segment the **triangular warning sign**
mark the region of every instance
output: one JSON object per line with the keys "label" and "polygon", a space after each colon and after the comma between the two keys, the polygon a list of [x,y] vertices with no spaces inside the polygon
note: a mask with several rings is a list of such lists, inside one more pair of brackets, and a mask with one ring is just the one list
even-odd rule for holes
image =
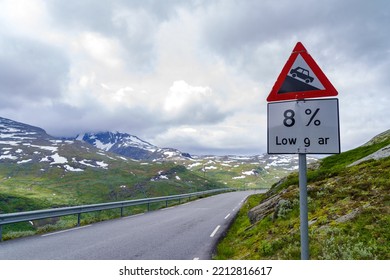
{"label": "triangular warning sign", "polygon": [[268,102],[276,101],[289,100],[323,97],[334,96],[338,95],[337,91],[330,82],[311,56],[308,53],[302,43],[298,42],[295,47],[291,55],[282,70],[278,78],[267,99]]}

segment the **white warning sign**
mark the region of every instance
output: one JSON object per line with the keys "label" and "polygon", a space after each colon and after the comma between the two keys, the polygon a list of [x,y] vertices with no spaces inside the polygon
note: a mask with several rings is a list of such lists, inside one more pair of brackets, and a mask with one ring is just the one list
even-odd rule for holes
{"label": "white warning sign", "polygon": [[272,103],[268,103],[268,153],[271,154],[335,154],[340,153],[339,124],[338,99],[313,99],[309,100],[302,100]]}

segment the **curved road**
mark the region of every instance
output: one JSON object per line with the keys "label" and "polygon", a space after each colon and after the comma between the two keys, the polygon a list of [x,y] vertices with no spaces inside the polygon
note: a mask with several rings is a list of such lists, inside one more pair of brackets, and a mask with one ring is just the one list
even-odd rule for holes
{"label": "curved road", "polygon": [[0,244],[0,259],[38,259],[42,260],[59,259],[63,260],[68,259],[76,260],[83,259],[93,260],[97,259],[112,260],[124,259],[129,260],[173,260],[210,259],[214,248],[218,240],[226,229],[248,195],[253,194],[254,190],[221,194],[173,207],[138,215],[130,216],[119,219],[107,221],[63,231],[2,242]]}

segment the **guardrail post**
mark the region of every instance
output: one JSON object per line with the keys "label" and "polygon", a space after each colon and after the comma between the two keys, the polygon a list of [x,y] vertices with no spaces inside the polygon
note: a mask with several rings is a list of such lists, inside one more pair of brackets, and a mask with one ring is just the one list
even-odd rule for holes
{"label": "guardrail post", "polygon": [[2,242],[2,225],[0,225],[0,242]]}
{"label": "guardrail post", "polygon": [[77,226],[80,226],[81,217],[81,213],[78,213],[78,217]]}
{"label": "guardrail post", "polygon": [[122,218],[123,216],[123,207],[120,208],[121,210],[120,214]]}
{"label": "guardrail post", "polygon": [[150,203],[147,203],[147,210],[149,213],[150,209]]}
{"label": "guardrail post", "polygon": [[166,207],[168,207],[168,200],[166,200]]}

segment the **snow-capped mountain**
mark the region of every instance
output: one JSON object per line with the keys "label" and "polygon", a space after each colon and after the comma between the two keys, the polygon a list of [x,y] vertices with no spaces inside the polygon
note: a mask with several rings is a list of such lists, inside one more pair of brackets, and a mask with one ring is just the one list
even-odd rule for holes
{"label": "snow-capped mountain", "polygon": [[159,148],[147,142],[142,140],[137,137],[126,133],[114,132],[100,132],[98,133],[85,133],[77,136],[76,140],[84,141],[100,149],[136,159],[143,159],[148,158]]}
{"label": "snow-capped mountain", "polygon": [[47,134],[43,129],[0,117],[0,163],[15,163],[19,164],[32,163],[36,163],[41,164],[41,171],[43,172],[54,167],[60,168],[66,171],[79,172],[83,171],[87,168],[99,168],[108,169],[108,161],[117,160],[124,160],[119,158],[116,159],[103,153],[104,152],[80,141],[58,139]]}
{"label": "snow-capped mountain", "polygon": [[131,158],[137,160],[155,160],[178,159],[185,157],[190,157],[189,154],[184,153],[172,148],[160,148],[145,141],[135,136],[126,133],[114,132],[99,132],[97,133],[87,133],[81,134],[76,137],[76,140],[84,141],[100,149]]}
{"label": "snow-capped mountain", "polygon": [[[81,172],[89,168],[109,169],[112,165],[116,165],[120,162],[133,161],[130,159],[143,160],[140,165],[149,165],[155,162],[171,161],[177,164],[184,165],[187,169],[205,177],[210,176],[224,182],[236,182],[239,186],[261,180],[266,186],[271,181],[298,168],[297,156],[291,155],[273,155],[239,156],[191,156],[172,148],[160,148],[130,134],[117,132],[85,133],[73,139],[61,139],[50,136],[43,129],[0,117],[0,163],[10,163],[19,165],[32,163],[39,164],[42,173],[52,168],[60,168],[65,172]],[[314,157],[307,157],[308,163],[316,161]],[[268,182],[265,178],[269,178]]]}

